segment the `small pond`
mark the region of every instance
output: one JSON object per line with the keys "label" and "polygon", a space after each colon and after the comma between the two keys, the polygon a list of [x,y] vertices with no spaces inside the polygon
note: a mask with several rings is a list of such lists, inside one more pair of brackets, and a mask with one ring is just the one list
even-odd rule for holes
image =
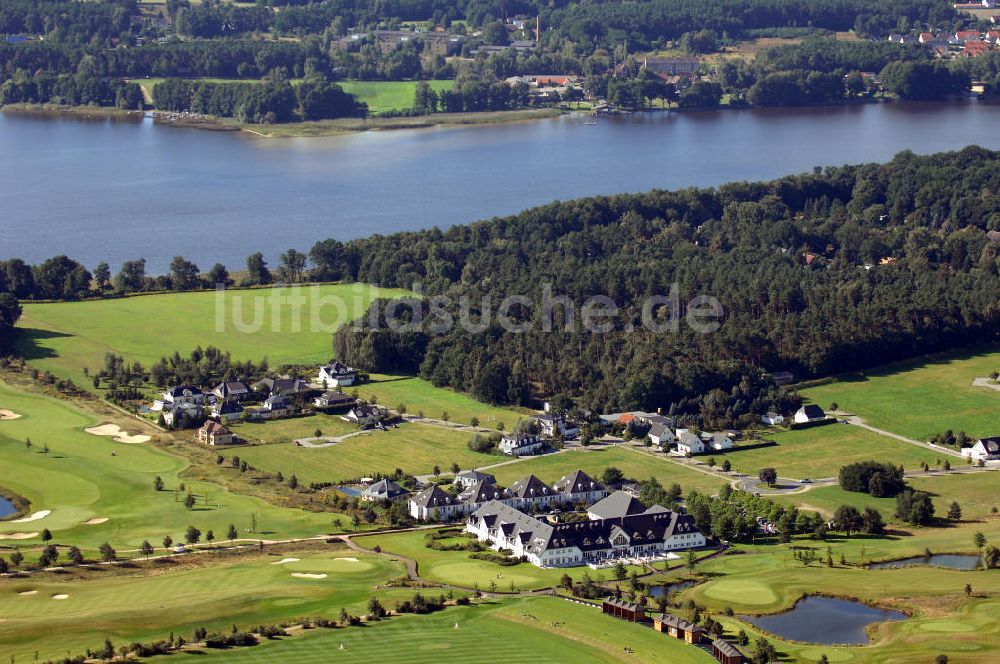
{"label": "small pond", "polygon": [[698,582],[694,580],[687,580],[679,582],[665,585],[649,586],[649,595],[654,598],[658,598],[667,595],[675,594],[693,586]]}
{"label": "small pond", "polygon": [[905,620],[908,616],[901,612],[876,608],[855,601],[825,597],[805,597],[798,602],[792,610],[779,614],[764,616],[744,616],[746,621],[782,638],[801,642],[831,645],[838,644],[863,645],[869,642],[865,627],[873,623]]}
{"label": "small pond", "polygon": [[0,518],[13,514],[17,511],[17,510],[11,501],[7,499],[0,495]]}
{"label": "small pond", "polygon": [[340,492],[348,496],[357,497],[362,495],[362,490],[356,487],[346,486],[339,486],[335,488]]}
{"label": "small pond", "polygon": [[942,567],[957,570],[967,571],[979,569],[980,563],[980,556],[965,554],[933,554],[929,556],[918,556],[871,564],[868,569],[891,569],[918,566],[925,566]]}

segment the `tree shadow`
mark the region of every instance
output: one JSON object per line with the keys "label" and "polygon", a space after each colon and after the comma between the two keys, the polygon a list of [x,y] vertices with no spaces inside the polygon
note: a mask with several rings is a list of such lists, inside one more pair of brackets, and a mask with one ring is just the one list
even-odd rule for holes
{"label": "tree shadow", "polygon": [[59,356],[57,352],[38,344],[44,340],[71,337],[75,335],[55,331],[32,328],[16,328],[17,332],[14,336],[12,347],[16,354],[27,361],[54,358]]}

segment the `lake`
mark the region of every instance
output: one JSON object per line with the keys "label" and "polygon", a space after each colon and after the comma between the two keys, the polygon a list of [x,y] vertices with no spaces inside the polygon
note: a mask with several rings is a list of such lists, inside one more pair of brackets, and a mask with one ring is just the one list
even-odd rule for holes
{"label": "lake", "polygon": [[15,507],[11,501],[7,499],[0,495],[0,517],[4,517],[13,514],[17,511]]}
{"label": "lake", "polygon": [[203,131],[154,125],[151,120],[113,121],[0,114],[0,234],[0,259],[19,256],[33,263],[63,252],[91,267],[106,259],[115,270],[124,259],[146,257],[150,273],[163,273],[173,255],[184,255],[206,271],[216,260],[240,270],[248,254],[261,250],[273,262],[285,248],[308,249],[316,240],[332,237],[342,239],[465,223],[561,199],[663,188],[716,185],[733,180],[763,180],[827,165],[887,160],[903,149],[927,153],[978,144],[1000,149],[1000,107],[971,100],[940,104],[886,104],[810,109],[638,114],[601,120],[591,127],[580,114],[506,125],[372,132],[330,138],[260,139],[244,134]]}
{"label": "lake", "polygon": [[860,645],[869,643],[865,627],[872,623],[904,620],[908,618],[906,614],[896,611],[880,609],[855,601],[818,596],[807,596],[798,601],[792,610],[778,614],[763,616],[743,616],[744,620],[782,638],[802,642],[829,645],[841,644]]}
{"label": "lake", "polygon": [[932,566],[964,571],[977,570],[980,566],[981,560],[979,556],[966,554],[933,554],[929,556],[919,556],[870,564],[868,569],[891,569],[918,566]]}

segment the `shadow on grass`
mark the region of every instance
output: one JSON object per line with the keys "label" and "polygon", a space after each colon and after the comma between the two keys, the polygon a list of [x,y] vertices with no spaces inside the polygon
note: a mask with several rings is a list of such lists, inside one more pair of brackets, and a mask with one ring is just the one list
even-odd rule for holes
{"label": "shadow on grass", "polygon": [[54,358],[60,356],[51,349],[39,345],[40,341],[51,339],[72,337],[73,335],[54,331],[31,328],[16,328],[17,333],[15,334],[12,346],[15,354],[28,361]]}

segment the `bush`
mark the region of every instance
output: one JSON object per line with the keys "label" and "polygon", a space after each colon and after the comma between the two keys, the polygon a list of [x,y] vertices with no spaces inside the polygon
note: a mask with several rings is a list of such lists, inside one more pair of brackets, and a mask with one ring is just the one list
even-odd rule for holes
{"label": "bush", "polygon": [[866,461],[847,465],[842,467],[839,472],[839,483],[842,489],[847,491],[867,493],[875,497],[890,497],[899,494],[905,487],[902,468],[873,461]]}

